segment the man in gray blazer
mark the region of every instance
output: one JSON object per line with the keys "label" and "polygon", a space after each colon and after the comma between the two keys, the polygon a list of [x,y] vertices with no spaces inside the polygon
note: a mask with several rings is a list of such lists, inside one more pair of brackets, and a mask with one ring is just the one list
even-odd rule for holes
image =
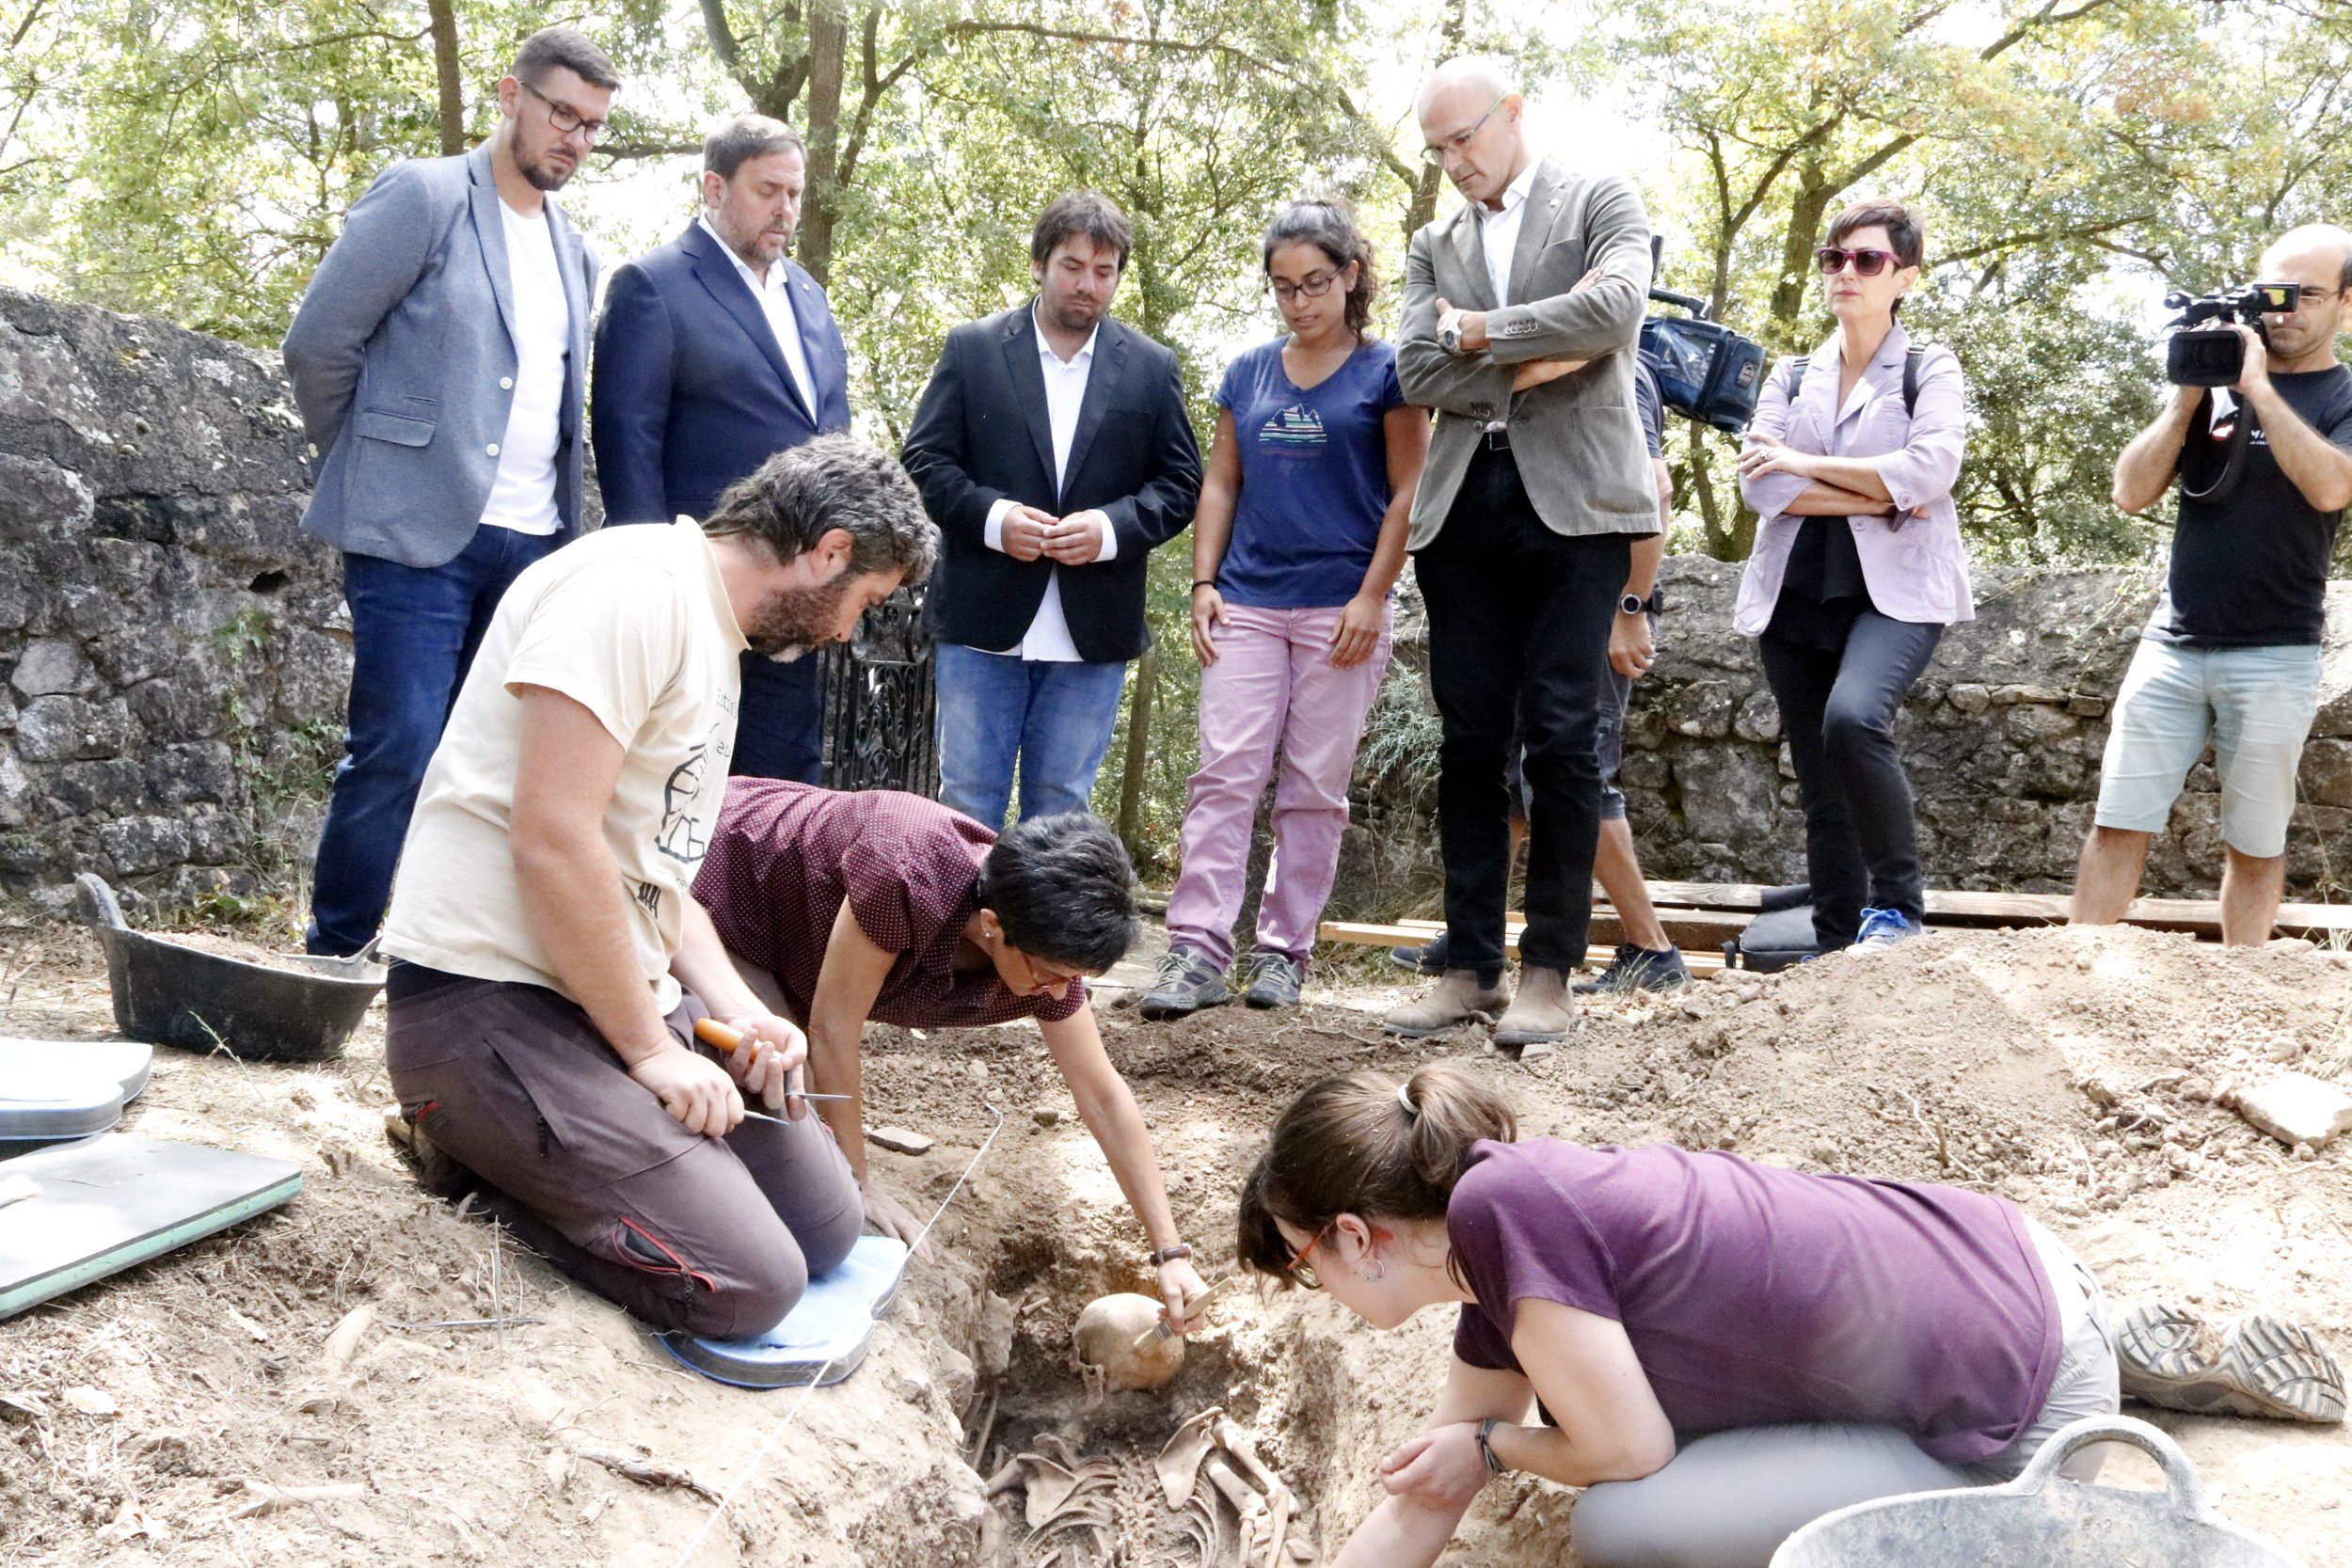
{"label": "man in gray blazer", "polygon": [[310,281],[282,349],[308,439],[315,487],[302,526],[342,549],[355,650],[346,736],[314,865],[310,951],[344,956],[368,944],[380,923],[418,788],[470,659],[508,583],[581,528],[583,401],[596,260],[549,195],[564,186],[602,131],[620,77],[606,54],[576,30],[552,26],[528,38],[498,88],[501,120],[489,143],[465,155],[396,162],[360,198]]}
{"label": "man in gray blazer", "polygon": [[[1657,492],[1635,407],[1632,359],[1650,277],[1649,230],[1639,195],[1624,178],[1576,173],[1534,153],[1522,131],[1522,97],[1493,62],[1460,58],[1439,68],[1422,89],[1417,107],[1429,162],[1442,166],[1468,204],[1416,233],[1409,244],[1397,369],[1407,399],[1437,410],[1436,429],[1413,509],[1409,540],[1428,615],[1431,687],[1443,722],[1438,799],[1450,965],[1434,990],[1389,1018],[1394,1033],[1424,1035],[1502,1006],[1498,1043],[1559,1039],[1573,1019],[1567,974],[1584,961],[1602,784],[1596,741],[1610,691],[1606,656],[1614,619],[1647,611],[1627,590],[1631,540],[1659,531]],[[1524,774],[1532,794],[1521,983],[1507,999],[1501,985],[1510,842],[1505,767],[1516,714],[1524,721]]]}

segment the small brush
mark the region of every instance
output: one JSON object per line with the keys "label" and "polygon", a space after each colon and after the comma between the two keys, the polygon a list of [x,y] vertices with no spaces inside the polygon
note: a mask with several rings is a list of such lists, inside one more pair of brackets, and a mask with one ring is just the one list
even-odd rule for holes
{"label": "small brush", "polygon": [[[1133,1349],[1139,1352],[1146,1350],[1155,1343],[1174,1336],[1171,1320],[1165,1316],[1133,1340]],[[1188,1319],[1224,1290],[1231,1281],[1231,1275],[1215,1282],[1201,1294],[1184,1302]]]}

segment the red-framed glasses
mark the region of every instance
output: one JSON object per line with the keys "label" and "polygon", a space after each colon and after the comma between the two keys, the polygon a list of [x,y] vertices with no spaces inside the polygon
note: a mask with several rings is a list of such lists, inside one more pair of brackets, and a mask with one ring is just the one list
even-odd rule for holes
{"label": "red-framed glasses", "polygon": [[1318,1274],[1307,1264],[1311,1255],[1337,1220],[1335,1215],[1301,1247],[1286,1265],[1286,1272],[1300,1284],[1311,1290],[1321,1288]]}

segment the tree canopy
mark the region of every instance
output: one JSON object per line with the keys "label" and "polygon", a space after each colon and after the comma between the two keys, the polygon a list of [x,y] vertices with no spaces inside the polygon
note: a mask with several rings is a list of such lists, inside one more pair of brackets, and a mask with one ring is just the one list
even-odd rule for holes
{"label": "tree canopy", "polygon": [[[2352,9],[2331,0],[1724,0],[1700,8],[1667,0],[1312,0],[1296,7],[1208,0],[611,0],[561,15],[607,45],[628,78],[608,142],[565,198],[611,255],[649,231],[612,216],[614,191],[655,189],[661,225],[684,220],[701,131],[717,115],[755,107],[804,129],[813,177],[797,255],[828,287],[851,348],[860,428],[895,442],[948,326],[1025,294],[1030,217],[1057,190],[1097,185],[1131,212],[1137,244],[1116,309],[1177,350],[1203,432],[1222,361],[1276,325],[1257,275],[1257,234],[1282,198],[1319,189],[1352,197],[1393,277],[1408,232],[1456,199],[1418,162],[1411,84],[1437,60],[1470,50],[1509,56],[1534,94],[1620,104],[1652,154],[1636,172],[1669,246],[1662,284],[1695,294],[1776,355],[1811,348],[1828,328],[1809,258],[1832,213],[1863,194],[1899,197],[1927,216],[1930,277],[1905,323],[1959,352],[1971,384],[1971,442],[1958,499],[1976,551],[2020,562],[2139,559],[2162,544],[2162,523],[2122,517],[2106,501],[2108,461],[2159,397],[2156,296],[2247,279],[2265,235],[2319,217],[2352,182]],[[496,82],[516,42],[551,14],[503,0],[0,0],[0,279],[272,346],[348,206],[390,160],[467,148],[490,131]],[[1688,425],[1672,435],[1681,546],[1742,557],[1756,524],[1739,506],[1726,438]],[[1175,797],[1188,760],[1189,675],[1170,674],[1154,797]],[[1152,609],[1164,642],[1183,647],[1183,546],[1161,552]]]}

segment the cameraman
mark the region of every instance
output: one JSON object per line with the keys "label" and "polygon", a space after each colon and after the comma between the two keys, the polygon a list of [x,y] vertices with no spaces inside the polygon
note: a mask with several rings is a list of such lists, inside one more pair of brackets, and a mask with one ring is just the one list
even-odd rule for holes
{"label": "cameraman", "polygon": [[[2119,455],[2111,494],[2119,509],[2137,514],[2160,499],[2178,471],[2184,481],[2167,584],[2120,689],[2105,756],[2094,826],[2082,850],[2071,918],[2079,925],[2119,922],[2137,891],[2151,836],[2166,827],[2172,802],[2210,737],[2216,746],[2225,860],[2221,889],[2223,941],[2236,946],[2267,942],[2282,891],[2286,832],[2294,807],[2300,752],[2316,710],[2326,583],[2338,519],[2352,497],[2352,372],[2337,361],[2334,345],[2352,291],[2352,232],[2328,224],[2293,229],[2264,252],[2259,281],[2300,284],[2297,309],[2264,317],[2267,340],[2243,325],[2244,366],[2227,403],[2201,388],[2177,387],[2169,407]],[[2234,420],[2253,420],[2242,478],[2222,495],[2196,499],[2221,473]]]}

